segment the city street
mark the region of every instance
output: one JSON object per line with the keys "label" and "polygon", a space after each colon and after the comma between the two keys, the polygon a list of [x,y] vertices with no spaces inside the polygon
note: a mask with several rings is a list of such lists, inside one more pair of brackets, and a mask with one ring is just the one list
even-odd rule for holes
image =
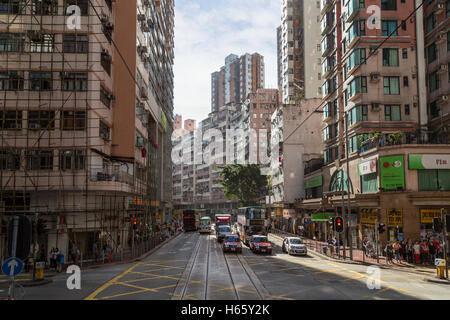
{"label": "city street", "polygon": [[[53,283],[43,286],[25,288],[25,299],[59,300],[63,299],[112,300],[180,300],[232,300],[241,299],[252,300],[341,299],[345,300],[354,299],[372,300],[391,299],[450,299],[450,292],[447,285],[424,282],[422,274],[400,270],[381,269],[380,289],[369,290],[367,286],[367,266],[348,264],[327,260],[311,254],[305,257],[290,256],[281,252],[281,240],[276,237],[269,237],[275,248],[273,255],[255,255],[245,246],[242,254],[223,254],[214,234],[208,235],[201,235],[197,233],[183,233],[144,260],[134,263],[81,271],[81,290],[68,290],[66,286],[68,274],[60,274],[53,277]],[[1,286],[0,296],[5,297],[6,291]]]}

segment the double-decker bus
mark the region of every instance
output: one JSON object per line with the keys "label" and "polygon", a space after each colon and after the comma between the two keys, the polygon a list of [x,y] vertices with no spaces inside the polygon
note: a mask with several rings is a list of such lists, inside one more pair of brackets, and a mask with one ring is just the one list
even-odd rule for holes
{"label": "double-decker bus", "polygon": [[184,210],[183,213],[183,225],[184,231],[195,231],[197,230],[196,215],[197,217],[195,210]]}
{"label": "double-decker bus", "polygon": [[267,235],[267,229],[269,221],[268,222],[267,212],[264,207],[255,206],[253,207],[246,207],[238,209],[237,223],[237,231],[241,239],[244,244],[249,245],[250,238],[254,235]]}

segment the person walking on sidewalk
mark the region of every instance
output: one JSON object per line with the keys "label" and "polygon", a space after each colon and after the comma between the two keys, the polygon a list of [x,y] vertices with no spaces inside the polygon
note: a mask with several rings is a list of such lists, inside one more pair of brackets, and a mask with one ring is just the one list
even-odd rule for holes
{"label": "person walking on sidewalk", "polygon": [[421,247],[418,240],[417,240],[413,247],[414,255],[415,259],[415,263],[418,264],[420,263],[421,259]]}
{"label": "person walking on sidewalk", "polygon": [[388,241],[386,246],[385,248],[386,256],[386,260],[387,264],[391,264],[393,263],[392,258],[393,260],[393,247],[390,241]]}
{"label": "person walking on sidewalk", "polygon": [[429,243],[429,249],[430,263],[433,265],[435,261],[436,255],[436,248],[434,244],[434,239],[432,239]]}
{"label": "person walking on sidewalk", "polygon": [[399,244],[398,239],[394,244],[393,246],[394,256],[397,261],[397,263],[400,263],[401,265],[401,257],[400,253],[401,247],[400,242]]}
{"label": "person walking on sidewalk", "polygon": [[406,251],[407,257],[406,261],[409,263],[413,263],[414,257],[414,251],[413,247],[414,247],[413,243],[411,239],[408,239],[408,241],[406,247]]}
{"label": "person walking on sidewalk", "polygon": [[429,250],[428,241],[426,240],[424,240],[421,245],[421,252],[422,256],[421,263],[426,265],[429,260]]}

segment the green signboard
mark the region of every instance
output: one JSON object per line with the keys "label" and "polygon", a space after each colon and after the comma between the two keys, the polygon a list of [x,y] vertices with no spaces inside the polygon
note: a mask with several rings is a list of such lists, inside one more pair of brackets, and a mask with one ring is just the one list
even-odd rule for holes
{"label": "green signboard", "polygon": [[381,188],[385,190],[396,190],[400,188],[405,190],[405,177],[404,158],[403,154],[398,156],[394,156],[384,157],[380,158],[380,166],[381,184]]}
{"label": "green signboard", "polygon": [[409,154],[409,169],[412,170],[437,169],[450,169],[450,154]]}
{"label": "green signboard", "polygon": [[304,188],[307,189],[313,188],[316,187],[322,186],[323,182],[323,178],[322,176],[318,176],[304,181]]}
{"label": "green signboard", "polygon": [[334,213],[322,213],[318,214],[312,214],[312,219],[310,219],[314,222],[320,222],[329,221],[330,218],[334,217]]}

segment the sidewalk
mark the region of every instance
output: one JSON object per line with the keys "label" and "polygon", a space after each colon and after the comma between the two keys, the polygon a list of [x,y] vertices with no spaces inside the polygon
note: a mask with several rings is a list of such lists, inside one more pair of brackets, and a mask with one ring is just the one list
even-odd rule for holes
{"label": "sidewalk", "polygon": [[[388,264],[385,257],[381,256],[379,258],[379,262],[375,259],[364,256],[362,250],[358,249],[353,249],[353,259],[349,258],[350,251],[348,247],[346,247],[346,259],[343,258],[343,247],[339,247],[339,253],[334,249],[331,255],[323,253],[323,247],[328,245],[327,243],[310,239],[304,237],[300,237],[305,243],[310,253],[318,255],[326,259],[351,264],[375,265],[383,269],[393,269],[417,273],[429,276],[430,275],[436,275],[436,270],[434,266],[418,265],[410,264],[404,261],[399,264],[398,263]],[[286,237],[298,237],[300,236],[276,230],[272,230],[271,235],[280,239],[284,239]]]}
{"label": "sidewalk", "polygon": [[[155,243],[155,246],[146,252],[145,252],[134,258],[130,256],[129,258],[121,260],[117,260],[110,263],[106,262],[104,264],[100,258],[98,263],[89,263],[83,262],[82,270],[113,266],[125,264],[140,261],[146,258],[153,253],[159,249],[164,245],[177,237],[182,234],[182,232],[178,232],[162,242]],[[33,281],[33,271],[26,273],[24,272],[15,277],[15,282],[25,287],[38,286],[48,284],[53,282],[52,277],[59,274],[64,274],[71,263],[68,263],[63,266],[61,273],[56,272],[45,269],[44,274],[44,280],[39,280]],[[0,288],[9,286],[10,277],[0,273]]]}

